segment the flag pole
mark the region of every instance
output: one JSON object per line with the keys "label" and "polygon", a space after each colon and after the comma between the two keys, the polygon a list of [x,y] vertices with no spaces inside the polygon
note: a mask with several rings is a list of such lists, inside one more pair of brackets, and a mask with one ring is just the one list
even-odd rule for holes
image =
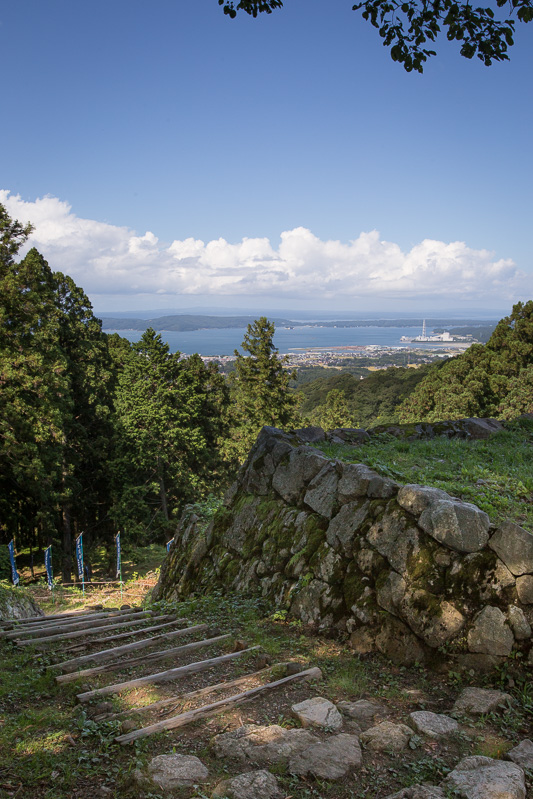
{"label": "flag pole", "polygon": [[45,566],[47,577],[47,581],[49,590],[51,590],[53,603],[55,606],[55,599],[53,578],[52,555],[52,545],[51,545],[45,549],[44,558],[45,556]]}
{"label": "flag pole", "polygon": [[121,551],[120,534],[120,530],[115,537],[117,553],[117,559],[116,580],[118,577],[120,585],[121,603],[123,598],[123,586],[121,566]]}
{"label": "flag pole", "polygon": [[83,533],[81,533],[76,540],[76,556],[78,568],[78,576],[81,577],[82,583],[82,592],[84,598],[85,596],[84,574],[83,549],[83,544],[82,537]]}

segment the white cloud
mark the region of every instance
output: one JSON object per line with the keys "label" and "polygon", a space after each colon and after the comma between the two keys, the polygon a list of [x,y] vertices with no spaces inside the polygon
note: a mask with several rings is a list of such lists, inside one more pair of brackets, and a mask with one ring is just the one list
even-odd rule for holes
{"label": "white cloud", "polygon": [[140,236],[130,229],[77,217],[67,203],[50,196],[27,202],[5,190],[0,190],[0,200],[13,218],[32,222],[35,228],[30,241],[48,260],[52,269],[70,274],[89,294],[200,295],[220,296],[255,295],[304,299],[395,298],[425,298],[511,301],[533,292],[532,277],[521,273],[510,259],[495,259],[491,251],[470,249],[464,242],[423,241],[405,253],[397,244],[380,240],[378,231],[364,232],[351,242],[323,241],[301,226],[281,233],[281,242],[276,250],[267,238],[247,238],[233,244],[221,239],[205,242],[190,238],[163,246],[152,232]]}

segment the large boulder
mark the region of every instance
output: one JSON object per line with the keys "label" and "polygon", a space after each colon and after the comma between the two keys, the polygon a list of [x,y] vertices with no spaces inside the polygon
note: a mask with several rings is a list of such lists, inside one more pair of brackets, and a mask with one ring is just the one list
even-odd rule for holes
{"label": "large boulder", "polygon": [[237,760],[243,763],[249,762],[264,765],[288,761],[293,755],[319,742],[319,739],[308,731],[303,729],[286,729],[277,725],[263,726],[245,725],[235,730],[215,736],[213,743],[215,755],[220,758]]}
{"label": "large boulder", "polygon": [[458,795],[464,799],[526,799],[525,781],[523,769],[513,763],[506,762],[482,756],[465,757],[447,776],[443,783],[443,787],[450,788]]}
{"label": "large boulder", "polygon": [[263,769],[240,774],[233,778],[218,783],[212,794],[213,799],[220,797],[226,799],[283,799],[285,795],[279,786],[277,778],[268,771]]}
{"label": "large boulder", "polygon": [[511,652],[514,642],[514,636],[508,624],[506,616],[496,607],[487,606],[475,617],[473,626],[468,634],[468,646],[470,651],[492,655],[508,656]]}
{"label": "large boulder", "polygon": [[289,773],[301,776],[311,775],[317,778],[333,780],[341,779],[352,770],[360,766],[362,761],[361,747],[357,736],[343,733],[330,737],[325,741],[316,743],[292,756],[289,762]]}
{"label": "large boulder", "polygon": [[490,539],[489,546],[495,551],[514,576],[520,576],[526,574],[533,574],[533,534],[516,524],[508,521],[503,523]]}
{"label": "large boulder", "polygon": [[208,780],[209,772],[205,765],[195,756],[174,753],[154,757],[148,765],[148,771],[149,779],[159,788],[165,790],[172,790],[185,786],[191,786]]}
{"label": "large boulder", "polygon": [[450,498],[448,499],[438,499],[433,502],[424,510],[419,519],[419,526],[436,540],[453,550],[464,553],[476,552],[482,549],[488,542],[490,522],[488,515],[472,504]]}

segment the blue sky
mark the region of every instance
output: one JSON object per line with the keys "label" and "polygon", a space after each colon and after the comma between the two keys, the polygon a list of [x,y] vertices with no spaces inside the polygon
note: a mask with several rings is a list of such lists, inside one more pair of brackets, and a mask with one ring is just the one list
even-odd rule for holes
{"label": "blue sky", "polygon": [[533,297],[531,132],[532,128],[533,26],[521,26],[509,62],[488,67],[459,57],[457,45],[443,41],[422,76],[407,73],[390,59],[375,30],[351,9],[352,0],[287,0],[285,9],[254,20],[243,15],[231,22],[213,0],[120,0],[80,3],[69,0],[19,0],[0,3],[0,47],[3,77],[3,108],[10,111],[0,128],[3,156],[0,172],[0,199],[14,217],[31,219],[36,227],[33,241],[54,268],[70,273],[87,291],[97,309],[182,308],[203,305],[414,310],[477,308],[509,310],[513,301]]}

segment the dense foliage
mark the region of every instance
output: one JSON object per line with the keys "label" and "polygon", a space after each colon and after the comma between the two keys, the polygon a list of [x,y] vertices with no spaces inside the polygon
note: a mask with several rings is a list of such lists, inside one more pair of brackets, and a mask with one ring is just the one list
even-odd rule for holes
{"label": "dense foliage", "polygon": [[15,538],[17,547],[42,548],[53,543],[56,572],[61,565],[65,581],[71,579],[73,539],[83,532],[86,553],[97,543],[111,545],[116,531],[123,530],[130,541],[165,540],[169,523],[185,502],[201,499],[223,481],[224,467],[218,444],[226,432],[228,396],[226,383],[213,364],[205,365],[199,356],[183,359],[178,352],[173,354],[153,330],[147,330],[139,343],[133,346],[117,335],[105,335],[85,293],[68,276],[54,272],[34,248],[19,262],[14,259],[32,229],[11,220],[4,207],[0,206],[0,276],[2,287],[0,317],[0,543]]}
{"label": "dense foliage", "polygon": [[[333,399],[338,405],[339,398],[335,395],[328,400],[328,396],[335,391],[340,391],[345,397],[347,414],[345,418],[351,423],[346,426],[368,427],[373,425],[398,421],[398,407],[423,379],[428,372],[429,366],[424,365],[417,369],[407,368],[391,368],[373,372],[364,380],[343,371],[330,377],[321,378],[300,387],[303,399],[300,410],[309,423],[319,424],[329,430],[331,422],[340,420],[338,415],[333,419],[328,418]],[[334,427],[343,426],[335,423]]]}
{"label": "dense foliage", "polygon": [[532,410],[531,393],[533,357],[533,301],[515,304],[511,315],[500,321],[486,345],[473,345],[463,355],[431,368],[426,376],[400,408],[401,421],[433,421],[478,416],[492,416],[509,418]]}
{"label": "dense foliage", "polygon": [[244,457],[263,424],[290,426],[297,421],[297,396],[289,387],[290,376],[273,343],[274,325],[263,317],[249,326],[243,344],[244,355],[237,353],[236,368],[228,381],[214,363],[204,363],[198,354],[188,357],[173,352],[152,328],[147,329],[139,342],[133,345],[116,334],[106,336],[84,292],[67,276],[53,272],[41,254],[32,248],[20,262],[14,260],[32,229],[10,219],[4,207],[0,205],[0,276],[2,283],[0,319],[0,544],[15,538],[17,548],[41,549],[53,543],[56,574],[61,566],[65,582],[72,578],[73,539],[83,532],[86,560],[100,543],[111,549],[116,531],[122,531],[124,544],[164,541],[172,534],[174,520],[186,503],[201,501],[221,488]]}

